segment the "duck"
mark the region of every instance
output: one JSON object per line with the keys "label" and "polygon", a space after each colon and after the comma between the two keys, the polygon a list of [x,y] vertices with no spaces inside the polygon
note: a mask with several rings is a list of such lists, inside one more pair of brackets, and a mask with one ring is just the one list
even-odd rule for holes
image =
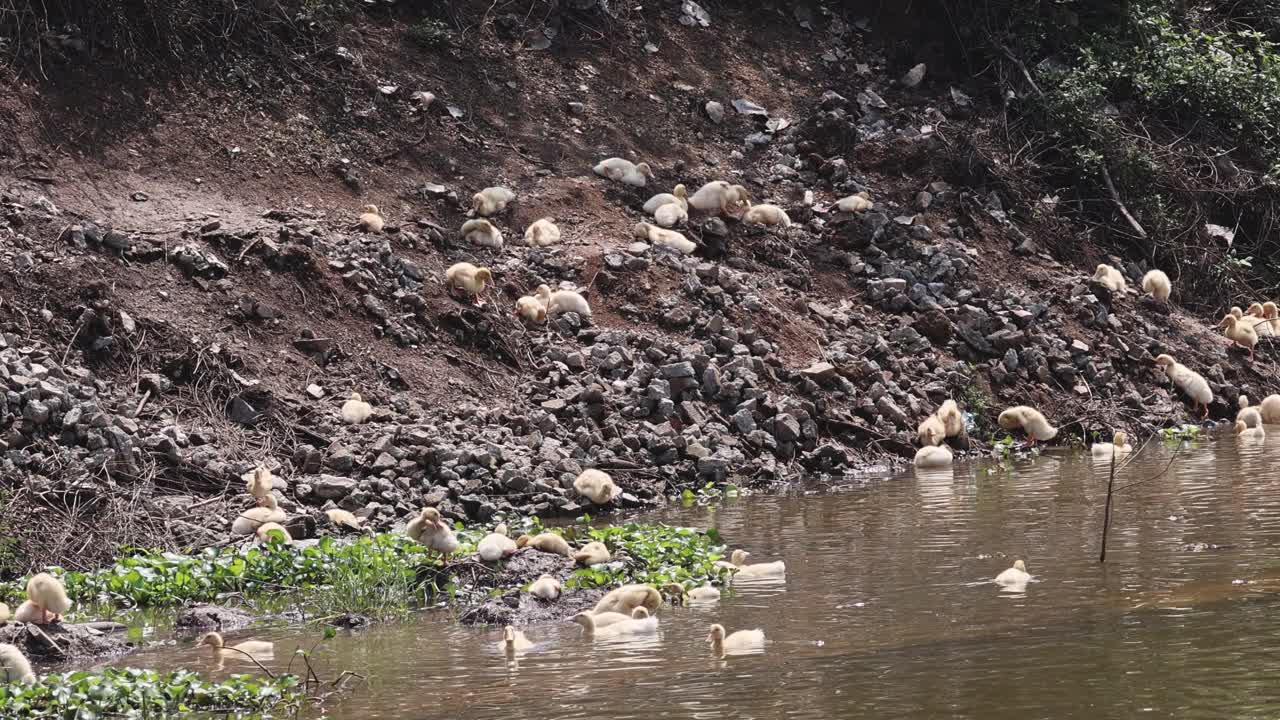
{"label": "duck", "polygon": [[34,624],[45,624],[47,617],[32,601],[26,600],[19,605],[12,618],[16,622]]}
{"label": "duck", "polygon": [[1029,406],[1019,405],[1007,409],[1000,413],[997,424],[1003,429],[1009,431],[1021,428],[1025,431],[1032,445],[1039,441],[1045,441],[1052,440],[1057,434],[1058,430],[1052,426],[1040,412]]}
{"label": "duck", "polygon": [[[1162,368],[1167,377],[1185,394],[1193,401],[1193,409],[1202,408],[1201,418],[1207,417],[1209,412],[1208,407],[1213,398],[1212,392],[1206,380],[1202,376],[1175,360],[1170,354],[1160,354],[1155,360],[1156,367]],[[1263,414],[1265,420],[1266,414],[1264,409]]]}
{"label": "duck", "polygon": [[483,304],[479,297],[483,294],[488,284],[492,283],[493,279],[491,270],[486,267],[479,267],[467,262],[459,262],[449,267],[446,271],[446,284],[450,295],[456,297],[457,291],[461,291],[466,296],[471,296],[478,307]]}
{"label": "duck", "polygon": [[534,324],[542,324],[546,322],[546,307],[537,297],[525,295],[519,298],[516,303],[515,310],[515,314],[523,319],[527,322]]}
{"label": "duck", "polygon": [[947,438],[961,436],[965,431],[965,421],[956,401],[947,398],[942,404],[936,412],[936,416],[943,421],[945,432]]}
{"label": "duck", "polygon": [[1238,438],[1242,440],[1260,440],[1265,439],[1265,430],[1263,426],[1249,427],[1244,421],[1236,420],[1234,427],[1234,431]]}
{"label": "duck", "polygon": [[[484,188],[472,197],[472,209],[475,214],[485,217],[496,214],[504,210],[508,204],[516,199],[516,194],[508,188],[497,186]],[[464,236],[466,231],[464,226]]]}
{"label": "duck", "polygon": [[350,395],[349,399],[345,401],[341,408],[341,414],[344,421],[349,424],[362,424],[367,421],[372,414],[372,406],[363,400],[361,395],[357,392],[353,391]]}
{"label": "duck", "polygon": [[632,614],[610,611],[598,613],[590,613],[597,629],[633,619]]}
{"label": "duck", "polygon": [[631,617],[606,626],[599,625],[592,613],[581,612],[572,617],[572,621],[582,626],[584,635],[595,639],[610,639],[624,636],[648,634],[658,632],[658,617]]}
{"label": "duck", "polygon": [[561,231],[551,218],[544,217],[537,220],[526,229],[524,236],[525,244],[534,247],[545,247],[559,243],[561,236]]}
{"label": "duck", "polygon": [[1113,435],[1113,440],[1111,443],[1101,442],[1095,442],[1091,447],[1091,453],[1094,459],[1098,459],[1111,460],[1113,457],[1118,458],[1132,453],[1132,447],[1129,445],[1127,433],[1123,431],[1116,431]]}
{"label": "duck", "polygon": [[270,544],[273,538],[273,533],[278,533],[282,534],[280,541],[287,545],[293,545],[293,540],[287,529],[279,523],[273,522],[268,522],[259,526],[254,533],[258,543],[265,544]]}
{"label": "duck", "polygon": [[61,615],[65,613],[71,608],[72,604],[66,592],[65,587],[59,579],[46,572],[42,572],[33,576],[27,583],[27,599],[39,613],[39,621],[35,623],[40,625],[61,622]]}
{"label": "duck", "polygon": [[607,546],[603,543],[598,541],[593,541],[584,545],[577,551],[572,554],[573,559],[578,563],[585,566],[590,566],[607,563],[613,559]]}
{"label": "duck", "polygon": [[630,584],[616,588],[605,595],[594,607],[590,614],[597,614],[605,612],[617,612],[628,614],[636,607],[644,607],[648,610],[655,611],[661,603],[662,598],[660,593],[654,586],[641,584]]}
{"label": "duck", "polygon": [[1104,263],[1097,266],[1095,274],[1092,279],[1096,281],[1104,287],[1113,292],[1122,292],[1126,290],[1127,286],[1127,282],[1122,274],[1115,268]]}
{"label": "duck", "polygon": [[1275,302],[1269,301],[1263,303],[1263,317],[1267,319],[1272,335],[1280,338],[1280,309]]}
{"label": "duck", "polygon": [[611,157],[596,164],[592,169],[596,174],[612,181],[635,187],[645,187],[648,179],[652,179],[654,175],[649,165],[645,162],[635,163],[621,158]]}
{"label": "duck", "polygon": [[791,226],[792,222],[784,210],[771,204],[759,204],[748,208],[742,218],[742,222],[770,226],[779,226],[785,229]]}
{"label": "duck", "polygon": [[508,528],[504,522],[495,527],[493,531],[485,536],[477,546],[477,552],[482,561],[491,562],[497,561],[514,555],[517,550],[516,542],[508,536]]}
{"label": "duck", "polygon": [[197,641],[197,646],[208,645],[216,658],[224,658],[235,659],[239,657],[249,656],[258,660],[271,658],[274,653],[274,643],[266,641],[247,641],[230,646],[226,646],[222,635],[217,632],[207,632]]}
{"label": "duck", "polygon": [[654,215],[659,208],[668,204],[675,204],[680,206],[687,211],[688,205],[688,196],[686,186],[682,184],[677,184],[673,189],[672,193],[661,193],[653,196],[643,204],[643,211],[647,214]]}
{"label": "duck", "polygon": [[548,285],[540,285],[536,291],[537,296],[546,308],[546,317],[553,317],[566,312],[574,312],[586,319],[592,318],[592,312],[589,303],[581,294],[575,291],[563,290],[552,292]]}
{"label": "duck", "polygon": [[531,648],[532,644],[521,631],[516,630],[513,626],[507,625],[503,631],[503,639],[501,646],[506,653],[511,654]]}
{"label": "duck", "polygon": [[1023,560],[1019,559],[1014,562],[1013,566],[1003,571],[996,576],[993,581],[997,584],[1003,586],[1021,586],[1026,584],[1029,580],[1031,576],[1026,570],[1025,564]]}
{"label": "duck", "polygon": [[346,528],[356,530],[361,530],[367,521],[367,518],[357,516],[346,510],[336,508],[332,508],[324,511],[329,523],[337,527]]}
{"label": "duck", "polygon": [[247,476],[247,490],[250,495],[260,500],[270,494],[273,487],[273,477],[270,471],[264,466],[258,466]]}
{"label": "duck", "polygon": [[254,534],[259,527],[267,523],[283,523],[287,518],[286,512],[279,508],[275,495],[269,494],[260,500],[259,506],[240,512],[232,522],[231,531],[232,535],[241,536]]}
{"label": "duck", "polygon": [[659,207],[654,213],[655,223],[662,228],[670,228],[688,221],[688,214],[687,207],[678,203],[669,203]]}
{"label": "duck", "polygon": [[720,214],[728,212],[744,210],[750,206],[750,198],[745,189],[740,185],[734,185],[722,180],[707,182],[695,192],[688,200],[689,205],[698,210],[714,212]]}
{"label": "duck", "polygon": [[607,473],[594,469],[587,469],[580,473],[574,482],[574,489],[579,495],[588,499],[596,505],[603,505],[612,501],[620,495],[622,491],[612,480]]}
{"label": "duck", "polygon": [[687,590],[686,597],[691,601],[701,603],[710,603],[719,601],[721,597],[721,591],[716,587],[709,585],[704,585]]}
{"label": "duck", "polygon": [[1263,422],[1267,424],[1280,424],[1280,394],[1272,394],[1263,399],[1259,405],[1259,409]]}
{"label": "duck", "polygon": [[713,655],[720,657],[731,655],[757,652],[763,649],[765,642],[765,635],[762,629],[742,630],[726,635],[726,630],[723,625],[713,624],[707,637],[707,641],[711,644]]}
{"label": "duck", "polygon": [[446,565],[449,561],[449,556],[459,548],[460,544],[453,530],[444,522],[440,513],[435,507],[424,507],[418,517],[410,521],[406,527],[406,535],[410,538],[441,554]]}
{"label": "duck", "polygon": [[499,250],[503,249],[504,241],[501,232],[491,223],[487,220],[482,218],[477,218],[466,221],[459,230],[462,238],[478,246]]}
{"label": "duck", "polygon": [[0,684],[32,684],[36,682],[36,678],[29,661],[17,646],[6,643],[0,643]]}
{"label": "duck", "polygon": [[867,192],[863,191],[841,199],[837,201],[836,206],[839,211],[849,213],[857,213],[864,212],[871,209],[874,205]]}
{"label": "duck", "polygon": [[1241,394],[1238,399],[1238,405],[1239,409],[1236,416],[1237,422],[1243,422],[1246,427],[1250,428],[1259,426],[1263,424],[1263,417],[1258,407],[1251,407],[1248,396]]}
{"label": "duck", "polygon": [[359,229],[365,232],[374,233],[381,233],[384,227],[384,220],[377,206],[370,204],[364,206],[358,220]]}
{"label": "duck", "polygon": [[1274,336],[1271,322],[1265,318],[1264,308],[1262,304],[1255,302],[1249,306],[1243,319],[1255,332],[1260,337],[1270,337]]}
{"label": "duck", "polygon": [[697,245],[688,239],[681,233],[661,228],[641,221],[635,225],[633,229],[634,236],[656,245],[669,247],[685,255],[691,254],[697,249]]}
{"label": "duck", "polygon": [[1141,285],[1143,290],[1162,302],[1168,302],[1171,294],[1171,283],[1169,278],[1166,273],[1158,269],[1154,269],[1149,271],[1143,276]]}
{"label": "duck", "polygon": [[530,547],[541,552],[569,557],[571,556],[572,550],[568,543],[559,535],[552,533],[545,532],[534,536],[522,535],[516,540],[517,548]]}
{"label": "duck", "polygon": [[737,548],[731,555],[731,563],[737,568],[737,577],[768,577],[784,575],[786,570],[785,564],[782,560],[766,563],[746,564],[751,553]]}
{"label": "duck", "polygon": [[918,429],[917,438],[919,443],[922,447],[935,446],[941,444],[944,440],[946,436],[946,429],[943,421],[935,414],[930,416],[919,425]]}
{"label": "duck", "polygon": [[1254,350],[1259,340],[1258,335],[1254,328],[1249,322],[1230,314],[1226,314],[1218,326],[1224,329],[1224,335],[1236,345],[1249,351],[1249,361],[1254,360]]}
{"label": "duck", "polygon": [[556,600],[560,597],[563,588],[561,583],[558,579],[546,574],[542,574],[535,582],[530,585],[528,592],[532,595],[546,601],[551,602]]}
{"label": "duck", "polygon": [[4,603],[0,603],[0,625],[8,622],[12,616],[9,606]]}
{"label": "duck", "polygon": [[927,445],[917,451],[913,460],[915,467],[925,469],[951,467],[953,460],[953,454],[949,447],[942,445],[937,446]]}

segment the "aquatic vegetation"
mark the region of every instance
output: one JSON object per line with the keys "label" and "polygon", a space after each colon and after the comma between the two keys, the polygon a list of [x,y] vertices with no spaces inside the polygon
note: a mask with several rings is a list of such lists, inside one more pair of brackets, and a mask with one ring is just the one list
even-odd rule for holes
{"label": "aquatic vegetation", "polygon": [[1160,432],[1162,439],[1166,441],[1178,442],[1195,440],[1199,438],[1202,432],[1202,428],[1197,425],[1185,424],[1171,428],[1163,428]]}
{"label": "aquatic vegetation", "polygon": [[605,543],[614,555],[624,554],[631,560],[618,567],[604,565],[576,570],[567,583],[571,587],[601,587],[627,583],[648,583],[660,587],[672,582],[689,587],[710,583],[721,584],[727,579],[727,573],[715,567],[715,562],[725,556],[725,548],[714,528],[705,531],[662,525],[633,524],[587,529],[569,528],[576,540],[582,542],[595,540]]}
{"label": "aquatic vegetation", "polygon": [[227,717],[270,717],[273,710],[281,717],[292,716],[302,697],[299,677],[292,675],[267,678],[236,674],[220,682],[205,682],[195,672],[181,671],[162,673],[154,670],[108,668],[98,672],[77,672],[47,675],[34,685],[0,685],[0,716],[10,720],[58,717],[76,718],[111,717],[179,717],[194,713],[215,713]]}
{"label": "aquatic vegetation", "polygon": [[696,503],[707,503],[729,498],[737,498],[741,493],[740,489],[735,484],[728,484],[718,485],[713,482],[709,482],[697,490],[685,487],[680,496],[681,503],[687,506]]}

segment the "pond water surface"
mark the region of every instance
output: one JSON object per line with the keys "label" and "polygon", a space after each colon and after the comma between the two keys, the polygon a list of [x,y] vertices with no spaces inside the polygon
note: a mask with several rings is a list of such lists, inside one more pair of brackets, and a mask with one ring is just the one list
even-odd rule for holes
{"label": "pond water surface", "polygon": [[[369,679],[323,709],[330,718],[990,718],[1275,717],[1280,709],[1280,427],[1262,444],[1238,445],[1230,435],[1182,451],[1168,470],[1173,448],[1153,444],[1119,472],[1117,485],[1153,478],[1119,494],[1106,565],[1097,563],[1108,467],[1078,453],[1056,452],[1006,464],[964,463],[947,472],[911,473],[859,483],[827,485],[787,496],[750,496],[710,506],[666,509],[642,520],[718,528],[730,546],[748,548],[756,561],[786,560],[786,583],[739,586],[713,607],[661,608],[659,636],[639,642],[589,644],[569,623],[523,628],[536,647],[511,662],[498,650],[499,630],[463,627],[441,612],[329,640],[317,652],[317,666],[330,677],[347,668]],[[213,675],[254,670],[235,663],[215,672],[189,640],[132,655],[120,664],[165,668],[188,667]],[[734,629],[762,627],[770,641],[762,655],[714,659],[705,638],[713,621]],[[271,639],[281,644],[271,667],[285,668],[291,648],[315,644],[317,630],[254,631],[227,637]],[[1035,578],[1023,594],[1002,592],[989,579],[1021,557]]]}

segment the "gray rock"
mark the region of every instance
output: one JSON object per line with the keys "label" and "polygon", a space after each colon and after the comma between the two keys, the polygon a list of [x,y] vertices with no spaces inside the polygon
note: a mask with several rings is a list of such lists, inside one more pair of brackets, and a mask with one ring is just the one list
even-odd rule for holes
{"label": "gray rock", "polygon": [[718,125],[723,122],[725,115],[725,110],[723,105],[716,101],[708,101],[705,105],[705,111],[710,120]]}
{"label": "gray rock", "polygon": [[344,498],[353,492],[357,485],[356,480],[344,477],[325,474],[320,476],[311,483],[313,494],[321,499],[338,500]]}

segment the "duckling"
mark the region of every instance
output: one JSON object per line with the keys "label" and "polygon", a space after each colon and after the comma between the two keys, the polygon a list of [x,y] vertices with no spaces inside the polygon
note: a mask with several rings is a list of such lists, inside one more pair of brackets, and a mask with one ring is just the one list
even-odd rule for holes
{"label": "duckling", "polygon": [[923,447],[940,445],[946,437],[946,430],[944,422],[936,414],[930,416],[918,426],[918,443]]}
{"label": "duckling", "polygon": [[1234,427],[1235,433],[1240,440],[1261,440],[1265,439],[1265,429],[1260,425],[1256,427],[1248,427],[1244,421],[1237,420]]}
{"label": "duckling", "polygon": [[648,179],[652,179],[654,175],[649,165],[643,162],[637,164],[621,158],[612,157],[598,163],[592,168],[596,174],[612,181],[636,187],[645,187]]}
{"label": "duckling", "polygon": [[274,653],[274,643],[266,641],[247,641],[231,646],[225,646],[223,636],[217,632],[210,632],[202,635],[196,646],[208,645],[216,658],[225,658],[234,659],[238,657],[249,656],[258,660],[271,658]]}
{"label": "duckling", "polygon": [[1253,328],[1259,338],[1264,337],[1273,337],[1272,324],[1265,318],[1264,311],[1264,306],[1260,303],[1255,302],[1249,306],[1243,319],[1246,324]]}
{"label": "duckling", "polygon": [[11,644],[0,643],[0,684],[32,684],[36,682],[36,677],[28,660],[19,648]]}
{"label": "duckling", "polygon": [[586,319],[591,319],[592,313],[590,306],[586,299],[579,292],[564,290],[558,290],[553,293],[547,285],[540,285],[536,291],[537,296],[546,308],[546,315],[550,318],[566,312],[574,312]]}
{"label": "duckling", "polygon": [[726,636],[726,630],[721,624],[715,624],[711,626],[707,641],[711,644],[713,655],[717,657],[747,653],[753,653],[762,650],[765,643],[765,635],[761,629],[743,630],[735,632]]}
{"label": "duckling", "polygon": [[925,469],[951,467],[953,460],[953,454],[949,447],[942,445],[938,446],[926,445],[918,450],[914,457],[914,465],[918,468]]}
{"label": "duckling", "polygon": [[1267,319],[1271,332],[1273,336],[1280,337],[1280,309],[1275,302],[1268,301],[1263,304],[1263,317]]}
{"label": "duckling", "polygon": [[1258,334],[1250,323],[1231,314],[1226,314],[1218,326],[1224,329],[1224,335],[1238,346],[1249,350],[1249,360],[1252,361],[1254,357],[1254,349],[1258,342]]}
{"label": "duckling", "polygon": [[634,608],[643,606],[648,610],[655,611],[661,603],[662,598],[660,593],[653,585],[631,584],[616,588],[605,595],[596,605],[591,612],[595,614],[606,612],[620,612],[628,615]]}
{"label": "duckling", "polygon": [[6,603],[0,603],[0,624],[7,623],[11,618],[11,614],[10,609]]}
{"label": "duckling", "polygon": [[13,616],[13,620],[20,623],[39,624],[44,624],[45,617],[37,606],[28,599],[19,605]]}
{"label": "duckling", "polygon": [[559,580],[547,574],[543,574],[531,585],[528,592],[532,595],[546,601],[551,602],[557,600],[560,596],[562,592],[562,585]]}
{"label": "duckling", "polygon": [[516,543],[508,535],[508,529],[505,522],[496,526],[493,532],[485,536],[477,546],[477,553],[483,561],[492,562],[509,557],[515,554],[517,550]]}
{"label": "duckling", "polygon": [[364,424],[372,414],[372,406],[363,400],[361,395],[357,392],[353,391],[348,400],[341,406],[341,414],[344,421],[349,424]]}
{"label": "duckling", "polygon": [[839,211],[849,213],[860,213],[871,209],[874,206],[867,192],[865,191],[840,199],[837,203],[836,206]]}
{"label": "duckling", "polygon": [[493,281],[492,272],[488,267],[478,267],[470,263],[460,262],[449,267],[446,271],[446,282],[449,294],[456,297],[457,291],[462,291],[465,296],[471,296],[475,305],[479,306],[484,305],[479,296],[483,294],[487,285]]}
{"label": "duckling", "polygon": [[1248,395],[1240,395],[1238,399],[1238,405],[1239,409],[1236,416],[1237,422],[1243,422],[1247,428],[1257,427],[1263,424],[1263,418],[1261,413],[1257,407],[1250,407]]}
{"label": "duckling", "polygon": [[[1168,378],[1193,401],[1193,409],[1200,408],[1204,409],[1200,417],[1204,418],[1208,416],[1208,406],[1212,401],[1213,397],[1212,392],[1206,380],[1201,376],[1175,360],[1171,355],[1161,354],[1155,360],[1156,367],[1162,368]],[[1265,420],[1266,414],[1265,408],[1262,413]]]}
{"label": "duckling", "polygon": [[526,229],[524,237],[525,244],[534,247],[544,247],[559,243],[561,236],[561,231],[551,218],[541,218],[533,223]]}
{"label": "duckling", "polygon": [[379,233],[384,229],[384,220],[377,206],[371,204],[363,206],[362,213],[359,217],[359,227],[363,232]]}
{"label": "duckling", "polygon": [[698,246],[680,233],[657,227],[648,223],[640,222],[633,227],[633,236],[656,245],[670,247],[683,254],[692,254]]}
{"label": "duckling", "polygon": [[1118,431],[1113,434],[1113,439],[1112,443],[1096,442],[1091,446],[1091,453],[1094,459],[1100,459],[1111,460],[1113,456],[1117,459],[1132,452],[1132,447],[1129,445],[1127,433],[1122,431]]}
{"label": "duckling", "polygon": [[672,193],[661,193],[653,196],[643,205],[643,211],[647,214],[653,215],[661,207],[668,204],[675,204],[681,206],[687,213],[688,203],[688,196],[686,187],[682,184],[677,184],[673,189]]}
{"label": "duckling", "polygon": [[735,549],[731,555],[731,562],[737,569],[737,577],[767,577],[784,575],[786,570],[784,561],[777,561],[766,563],[747,564],[750,553],[740,549]]}
{"label": "duckling", "polygon": [[469,220],[463,224],[460,230],[460,235],[466,240],[478,246],[499,250],[503,249],[504,241],[501,233],[490,221],[480,218]]}
{"label": "duckling", "polygon": [[1263,422],[1267,424],[1280,424],[1280,394],[1273,394],[1266,397],[1259,405],[1259,409]]}
{"label": "duckling", "polygon": [[598,624],[593,614],[584,612],[573,616],[572,621],[582,626],[584,630],[583,634],[594,639],[609,639],[633,635],[649,634],[657,632],[658,626],[658,618],[654,617],[637,618],[633,617],[603,627]]}
{"label": "duckling", "polygon": [[688,214],[687,207],[678,203],[669,203],[659,207],[654,213],[655,222],[662,228],[670,228],[688,221]]}
{"label": "duckling", "polygon": [[935,414],[938,418],[942,420],[945,428],[945,436],[949,438],[959,436],[963,434],[965,430],[965,423],[964,418],[955,401],[951,399],[944,401]]}
{"label": "duckling", "polygon": [[278,502],[273,494],[269,494],[260,500],[260,506],[240,512],[233,522],[231,528],[231,533],[236,536],[253,535],[262,525],[269,523],[283,523],[287,518],[286,513],[278,507]]}
{"label": "duckling", "polygon": [[1099,264],[1092,279],[1113,292],[1124,292],[1127,287],[1127,282],[1122,274],[1115,268],[1106,264]]}
{"label": "duckling", "polygon": [[607,504],[616,498],[622,491],[612,480],[608,474],[594,469],[586,469],[574,480],[574,489],[581,496],[585,497],[595,504],[600,505]]}
{"label": "duckling", "polygon": [[1242,319],[1244,314],[1240,307],[1236,306],[1232,306],[1228,312],[1236,318],[1238,319]]}
{"label": "duckling", "polygon": [[784,210],[771,204],[760,204],[749,207],[742,218],[743,222],[771,226],[780,226],[785,229],[791,226],[791,220]]}
{"label": "duckling", "polygon": [[293,540],[286,528],[278,523],[274,522],[268,522],[259,526],[255,532],[257,542],[263,544],[270,544],[274,533],[279,533],[282,535],[281,540],[285,545],[293,545]]}
{"label": "duckling", "polygon": [[1027,584],[1031,576],[1026,570],[1024,561],[1020,559],[1015,561],[1012,567],[1003,571],[995,577],[993,582],[999,585],[1006,586],[1021,586]]}
{"label": "duckling", "polygon": [[416,541],[441,554],[446,565],[449,561],[449,556],[459,548],[460,544],[453,530],[444,522],[440,513],[435,507],[424,507],[417,518],[410,521],[406,527],[406,535]]}
{"label": "duckling", "polygon": [[27,582],[27,598],[40,613],[40,620],[34,624],[44,624],[61,622],[61,615],[65,613],[71,608],[72,604],[61,581],[48,573],[41,573],[35,575]]}
{"label": "duckling", "polygon": [[1040,412],[1028,406],[1014,406],[1003,411],[998,418],[998,423],[1001,428],[1009,431],[1021,428],[1025,431],[1032,446],[1038,441],[1045,441],[1052,440],[1056,435],[1058,430],[1052,426]]}
{"label": "duckling", "polygon": [[504,633],[503,640],[501,644],[502,649],[508,654],[526,650],[532,647],[532,643],[527,639],[523,633],[514,629],[514,627],[508,625],[504,627]]}
{"label": "duckling", "polygon": [[707,211],[723,214],[731,209],[735,211],[744,210],[750,205],[750,198],[745,189],[739,185],[732,185],[726,181],[716,180],[705,184],[700,188],[688,199],[689,205],[698,210]]}
{"label": "duckling", "polygon": [[721,596],[721,592],[718,588],[708,585],[693,588],[687,591],[686,596],[690,601],[700,603],[708,603],[717,602]]}
{"label": "duckling", "polygon": [[527,295],[519,298],[516,303],[515,314],[530,323],[537,324],[542,324],[546,322],[546,308],[542,302],[536,297]]}
{"label": "duckling", "polygon": [[[504,210],[508,204],[514,200],[516,196],[514,192],[507,188],[499,186],[485,188],[472,197],[472,210],[478,215],[485,217],[493,215]],[[463,234],[467,232],[464,225]]]}
{"label": "duckling", "polygon": [[572,553],[572,549],[564,538],[556,534],[545,532],[534,536],[522,535],[516,540],[517,548],[531,547],[536,550],[547,553],[570,557]]}
{"label": "duckling", "polygon": [[247,490],[250,495],[260,500],[270,494],[273,486],[273,478],[271,473],[265,466],[257,466],[247,478]]}
{"label": "duckling", "polygon": [[368,519],[364,517],[359,517],[348,511],[342,509],[334,508],[325,511],[325,515],[331,524],[337,527],[347,528],[355,530],[361,530]]}
{"label": "duckling", "polygon": [[633,619],[631,614],[607,611],[600,613],[590,613],[597,629]]}
{"label": "duckling", "polygon": [[596,541],[592,541],[583,546],[581,549],[573,553],[572,557],[576,562],[585,566],[591,566],[610,562],[612,559],[610,552],[604,543]]}
{"label": "duckling", "polygon": [[1157,299],[1164,302],[1168,302],[1171,292],[1171,283],[1169,278],[1166,273],[1157,269],[1153,269],[1145,274],[1142,280],[1142,289]]}

